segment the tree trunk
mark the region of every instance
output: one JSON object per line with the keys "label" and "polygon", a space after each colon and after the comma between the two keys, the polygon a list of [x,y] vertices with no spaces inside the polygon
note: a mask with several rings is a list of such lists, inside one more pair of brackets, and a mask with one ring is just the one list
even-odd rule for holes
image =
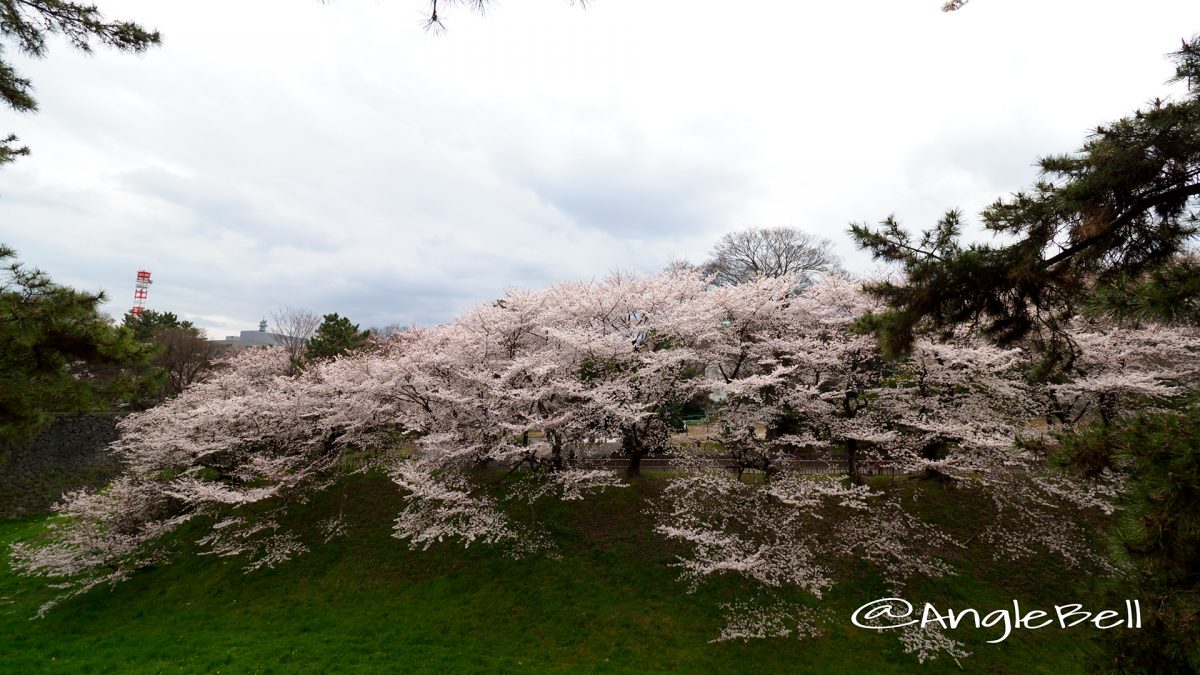
{"label": "tree trunk", "polygon": [[629,464],[627,468],[627,476],[632,477],[640,475],[640,465],[642,457],[645,455],[645,451],[640,441],[636,426],[625,429],[622,433],[622,451],[629,459]]}
{"label": "tree trunk", "polygon": [[863,481],[859,470],[858,461],[859,448],[857,439],[846,439],[845,443],[848,465],[848,473],[851,480],[855,485],[862,485]]}
{"label": "tree trunk", "polygon": [[629,455],[629,464],[627,470],[627,477],[633,477],[640,476],[640,464],[644,453],[638,452]]}
{"label": "tree trunk", "polygon": [[563,448],[564,442],[561,436],[555,431],[548,431],[546,435],[551,444],[551,456],[549,462],[552,471],[559,471],[565,468],[563,453]]}

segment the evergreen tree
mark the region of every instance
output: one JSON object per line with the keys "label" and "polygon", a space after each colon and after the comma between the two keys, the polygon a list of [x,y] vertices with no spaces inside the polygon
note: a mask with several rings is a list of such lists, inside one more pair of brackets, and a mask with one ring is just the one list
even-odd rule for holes
{"label": "evergreen tree", "polygon": [[1150,321],[1184,325],[1200,325],[1200,259],[1193,255],[1181,255],[1170,262],[1139,277],[1133,278],[1122,274],[1114,282],[1097,285],[1093,294],[1084,301],[1083,309],[1089,315],[1109,317],[1118,321],[1135,323]]}
{"label": "evergreen tree", "polygon": [[[157,384],[148,372],[148,361],[154,349],[136,340],[128,328],[115,326],[97,308],[104,298],[103,293],[87,293],[54,284],[45,273],[12,260],[3,270],[4,278],[0,280],[0,441],[18,441],[34,433],[48,420],[48,413],[96,410],[138,399]],[[15,258],[15,251],[0,244],[0,261]]]}
{"label": "evergreen tree", "polygon": [[[947,332],[963,324],[973,325],[1001,345],[1031,339],[1046,355],[1034,377],[1056,377],[1069,372],[1078,350],[1065,333],[1066,320],[1080,312],[1110,316],[1122,321],[1200,324],[1200,265],[1192,248],[1200,224],[1200,39],[1198,35],[1171,56],[1177,65],[1175,81],[1186,82],[1187,94],[1179,101],[1154,100],[1150,108],[1097,129],[1077,154],[1043,158],[1040,163],[1045,178],[1030,191],[997,201],[982,212],[984,225],[1010,243],[963,245],[960,213],[951,210],[935,227],[914,240],[891,216],[878,228],[852,225],[852,235],[877,258],[900,265],[904,279],[868,286],[891,307],[870,321],[891,353],[904,352],[923,331]],[[1174,412],[1160,412],[1112,425],[1099,425],[1060,437],[1062,461],[1089,474],[1111,468],[1127,474],[1129,482],[1114,548],[1122,586],[1113,594],[1141,600],[1146,609],[1144,628],[1109,635],[1110,658],[1103,667],[1121,672],[1191,673],[1200,671],[1200,468],[1200,402],[1193,400]]]}
{"label": "evergreen tree", "polygon": [[135,338],[144,342],[153,339],[154,335],[160,331],[168,329],[180,329],[191,330],[195,328],[193,322],[179,319],[173,312],[150,310],[145,310],[139,314],[126,314],[123,322],[125,326],[131,329]]}
{"label": "evergreen tree", "polygon": [[[1010,244],[962,244],[962,218],[955,210],[915,240],[892,216],[876,228],[852,224],[852,236],[877,259],[899,264],[904,274],[901,282],[882,281],[869,287],[893,308],[879,319],[886,346],[893,352],[904,352],[921,329],[943,330],[962,323],[973,323],[1002,345],[1036,335],[1045,340],[1048,355],[1069,361],[1070,347],[1062,341],[1062,322],[1103,287],[1112,303],[1112,291],[1130,287],[1130,280],[1143,281],[1176,267],[1199,229],[1196,214],[1200,192],[1200,39],[1198,35],[1172,55],[1178,67],[1175,80],[1187,83],[1186,96],[1178,101],[1155,100],[1151,107],[1096,130],[1078,153],[1042,158],[1040,164],[1044,178],[1032,189],[995,202],[981,213],[984,226]],[[1194,284],[1179,290],[1198,291]]]}
{"label": "evergreen tree", "polygon": [[[129,52],[142,52],[161,41],[158,31],[148,31],[131,22],[106,20],[96,6],[61,0],[0,0],[0,98],[13,109],[22,112],[37,111],[37,103],[32,94],[33,86],[29,79],[20,76],[10,62],[3,57],[4,46],[14,45],[18,52],[37,58],[44,57],[47,51],[47,35],[59,35],[73,47],[89,54],[97,44]],[[0,140],[0,165],[13,161],[18,156],[28,154],[28,148],[16,145],[18,138],[10,135]]]}
{"label": "evergreen tree", "polygon": [[1195,401],[1180,414],[1151,414],[1138,419],[1125,426],[1110,443],[1117,464],[1132,468],[1133,486],[1118,532],[1118,554],[1127,561],[1130,596],[1136,597],[1149,607],[1143,630],[1122,630],[1113,642],[1113,664],[1122,672],[1162,672],[1191,673],[1200,672],[1200,557],[1200,407]]}
{"label": "evergreen tree", "polygon": [[366,347],[370,337],[370,330],[361,330],[346,317],[341,317],[336,313],[323,315],[323,320],[307,343],[305,350],[305,359],[309,361],[333,357]]}
{"label": "evergreen tree", "polygon": [[160,402],[164,398],[179,394],[185,388],[205,377],[212,368],[217,352],[216,346],[207,339],[204,331],[194,326],[192,322],[179,319],[173,312],[146,310],[137,315],[125,314],[124,326],[132,331],[134,338],[155,348],[151,363],[159,372],[162,382],[162,390],[147,404]]}

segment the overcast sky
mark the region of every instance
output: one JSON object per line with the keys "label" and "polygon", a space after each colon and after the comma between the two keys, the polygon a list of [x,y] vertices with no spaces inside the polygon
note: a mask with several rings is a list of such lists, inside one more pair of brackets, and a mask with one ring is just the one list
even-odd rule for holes
{"label": "overcast sky", "polygon": [[34,153],[0,170],[0,239],[61,283],[110,294],[105,310],[117,317],[131,305],[136,270],[154,273],[147,308],[174,311],[219,337],[249,328],[283,304],[346,315],[365,326],[442,322],[509,287],[540,287],[565,279],[601,277],[613,268],[654,272],[676,256],[699,262],[720,234],[749,226],[795,226],[832,239],[852,271],[872,266],[845,234],[850,221],[876,222],[892,212],[911,228],[929,226],[946,208],[962,208],[972,220],[982,206],[1035,180],[1035,157],[1077,149],[1089,129],[1179,88],[1165,85],[1173,70],[1163,56],[1200,28],[1200,4],[1193,0],[973,0],[960,12],[942,13],[939,0],[738,3],[673,0],[595,0],[584,10],[564,0],[499,1],[483,18],[461,8],[443,10],[444,34],[423,30],[423,0],[278,0],[185,2],[98,0],[104,14],[161,30],[164,44],[142,56],[105,52],[83,57],[58,41],[40,62],[9,55],[36,87],[40,113],[4,115],[0,133],[16,132]]}

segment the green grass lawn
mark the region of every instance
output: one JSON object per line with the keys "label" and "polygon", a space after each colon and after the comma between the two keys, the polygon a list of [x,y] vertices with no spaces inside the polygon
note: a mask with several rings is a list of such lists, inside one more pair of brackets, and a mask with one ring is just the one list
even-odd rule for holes
{"label": "green grass lawn", "polygon": [[[34,518],[0,525],[0,672],[365,672],[559,672],[577,670],[604,672],[856,673],[961,672],[951,659],[919,665],[892,636],[856,628],[848,620],[853,608],[884,595],[882,581],[863,570],[842,570],[844,579],[823,599],[806,601],[828,612],[832,622],[823,638],[711,643],[723,624],[718,604],[744,596],[749,586],[737,579],[719,580],[690,595],[670,565],[675,554],[670,544],[652,532],[645,499],[662,485],[654,476],[584,502],[540,504],[536,516],[550,527],[559,545],[557,552],[515,560],[492,548],[443,545],[422,553],[389,536],[392,517],[402,507],[398,492],[384,477],[367,475],[349,479],[296,516],[308,523],[343,509],[353,529],[349,537],[332,542],[275,569],[243,574],[237,560],[191,555],[183,545],[172,563],[145,571],[113,589],[102,588],[58,606],[44,619],[29,620],[39,605],[54,594],[40,582],[12,575],[7,566],[7,544],[37,531],[45,521]],[[954,560],[959,575],[911,587],[905,594],[915,602],[933,601],[951,607],[1002,608],[1016,598],[1034,608],[1087,598],[1080,576],[1040,560],[1020,567],[997,563],[977,544]],[[995,631],[954,631],[974,654],[962,662],[965,672],[1084,673],[1095,631],[1048,629],[1016,633],[1001,645],[984,644]],[[937,486],[923,490],[922,502],[956,535],[972,531],[971,505]]]}

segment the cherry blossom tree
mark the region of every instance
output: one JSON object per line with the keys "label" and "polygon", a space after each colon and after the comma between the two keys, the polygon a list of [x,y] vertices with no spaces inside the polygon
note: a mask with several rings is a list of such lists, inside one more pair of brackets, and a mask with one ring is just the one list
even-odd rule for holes
{"label": "cherry blossom tree", "polygon": [[[598,282],[561,284],[542,291],[512,291],[496,303],[480,306],[429,338],[440,343],[436,355],[409,350],[408,392],[429,404],[416,411],[416,427],[429,434],[431,454],[448,461],[518,461],[534,467],[544,460],[559,469],[571,448],[593,437],[620,437],[622,454],[630,458],[630,473],[637,473],[641,457],[664,448],[681,404],[707,391],[695,346],[714,330],[698,301],[704,294],[704,280],[694,273],[683,271],[642,278],[620,273]],[[421,381],[420,394],[411,388]]]}
{"label": "cherry blossom tree", "polygon": [[[724,398],[717,418],[757,421],[777,430],[771,441],[727,432],[722,439],[757,448],[761,456],[786,468],[784,446],[844,449],[852,478],[859,478],[856,463],[881,459],[903,475],[955,480],[960,491],[984,490],[996,510],[980,514],[981,534],[998,558],[1020,559],[1040,550],[1058,555],[1069,565],[1101,570],[1106,566],[1092,535],[1066,515],[1074,509],[1095,509],[1110,514],[1121,483],[1110,475],[1083,482],[1050,471],[1017,440],[1042,433],[1030,425],[1041,409],[1037,384],[1025,378],[1034,361],[1029,348],[1000,349],[961,332],[940,341],[918,339],[904,359],[884,359],[873,337],[860,329],[876,307],[852,281],[825,279],[798,295],[764,285],[736,287],[708,295],[725,328],[708,348],[711,374]],[[913,514],[893,491],[784,473],[767,484],[743,483],[736,477],[697,473],[675,480],[667,490],[665,508],[659,513],[658,532],[688,546],[678,564],[690,585],[718,575],[739,574],[766,590],[788,586],[817,596],[834,581],[827,571],[834,561],[852,559],[870,562],[897,593],[912,577],[937,577],[953,570],[928,552],[961,545]],[[720,639],[813,634],[820,631],[813,614],[768,594],[761,603],[732,606]],[[1124,346],[1126,372],[1155,383],[1140,394],[1161,393],[1163,364],[1180,362],[1190,343],[1179,335],[1163,338],[1172,348],[1147,347],[1169,360],[1131,359],[1132,349]],[[905,630],[897,635],[905,649],[923,661],[943,654],[957,660],[967,655],[962,644],[935,630]],[[1094,389],[1101,385],[1073,381],[1062,386]]]}
{"label": "cherry blossom tree", "polygon": [[135,570],[165,556],[165,535],[192,519],[206,522],[196,542],[217,556],[243,555],[248,570],[277,564],[307,549],[297,534],[282,524],[281,516],[333,481],[341,450],[349,443],[366,442],[373,428],[364,412],[344,405],[354,382],[333,364],[312,369],[299,376],[287,376],[291,363],[283,349],[244,350],[222,364],[210,379],[195,385],[155,408],[123,418],[119,424],[121,435],[112,447],[128,468],[111,486],[98,490],[84,490],[67,495],[58,510],[65,518],[52,524],[43,539],[14,546],[14,566],[27,573],[65,579],[67,595],[126,578]]}
{"label": "cherry blossom tree", "polygon": [[859,481],[861,456],[865,445],[892,440],[893,434],[882,426],[881,412],[868,393],[886,377],[885,365],[871,336],[855,328],[857,323],[875,304],[859,290],[859,284],[843,278],[831,278],[815,285],[797,298],[788,308],[792,315],[788,330],[772,338],[766,345],[770,351],[766,358],[782,381],[776,388],[783,392],[778,402],[781,431],[791,431],[780,436],[779,441],[797,446],[838,446],[844,451],[850,477]]}
{"label": "cherry blossom tree", "polygon": [[1087,418],[1094,418],[1107,426],[1128,413],[1154,403],[1195,392],[1195,383],[1200,372],[1200,333],[1195,328],[1154,324],[1123,326],[1110,321],[1076,317],[1064,330],[1074,345],[1075,357],[1063,368],[1068,376],[1045,384],[1038,392],[1044,406],[1047,424],[1072,426]]}
{"label": "cherry blossom tree", "polygon": [[641,459],[652,453],[668,450],[670,431],[678,427],[683,404],[707,392],[696,347],[715,328],[710,322],[699,299],[703,296],[704,282],[696,273],[665,274],[641,279],[619,274],[594,287],[558,287],[559,305],[567,308],[566,321],[554,331],[562,349],[580,358],[579,380],[587,399],[583,412],[593,429],[621,438],[621,454],[629,459],[629,475],[639,474]]}
{"label": "cherry blossom tree", "polygon": [[[878,305],[861,291],[860,284],[841,278],[828,278],[799,293],[789,293],[786,279],[739,286],[708,293],[724,327],[707,353],[724,402],[719,414],[735,432],[750,428],[752,421],[763,424],[772,443],[759,443],[768,453],[790,448],[824,448],[844,453],[851,479],[860,479],[863,463],[883,460],[905,473],[978,472],[990,468],[989,461],[1008,461],[1013,441],[1036,413],[1023,372],[1029,368],[1029,354],[1021,349],[1003,350],[961,334],[946,341],[917,340],[907,358],[886,360],[866,325]],[[754,441],[745,432],[733,442],[747,445]]]}
{"label": "cherry blossom tree", "polygon": [[[787,412],[781,406],[789,368],[779,368],[770,342],[790,333],[795,329],[796,313],[792,309],[798,284],[795,276],[758,277],[750,282],[713,288],[704,295],[706,320],[715,330],[700,346],[699,352],[719,405],[712,415],[719,432],[717,436],[739,477],[746,470],[761,471],[768,479],[778,471],[783,452],[779,444],[771,442]],[[757,433],[760,426],[766,431],[762,437]]]}
{"label": "cherry blossom tree", "polygon": [[[761,278],[742,284],[714,288],[693,270],[678,267],[647,277],[619,273],[598,281],[565,283],[540,290],[511,290],[500,300],[479,305],[447,325],[400,331],[361,350],[294,370],[285,349],[245,350],[221,363],[210,378],[151,410],[124,418],[115,448],[129,469],[106,489],[68,494],[46,536],[14,547],[16,569],[65,581],[67,595],[119,580],[168,555],[168,534],[191,522],[195,542],[209,554],[239,557],[248,570],[279,564],[314,545],[284,517],[349,471],[346,457],[366,452],[400,489],[406,504],[394,518],[394,536],[420,550],[442,542],[499,546],[518,556],[554,545],[536,521],[512,518],[513,504],[576,499],[626,484],[621,476],[573,461],[597,439],[616,438],[633,474],[650,453],[673,449],[677,470],[653,510],[657,533],[684,546],[677,565],[690,588],[722,575],[740,575],[757,591],[729,607],[721,639],[818,634],[820,614],[790,601],[782,590],[818,598],[834,584],[838,561],[865,561],[897,592],[914,577],[937,577],[953,570],[930,550],[952,550],[961,544],[915,515],[894,490],[868,481],[869,468],[883,462],[900,475],[951,482],[956,490],[983,490],[995,509],[981,516],[980,540],[1011,559],[1045,551],[1095,567],[1088,533],[1062,515],[1073,509],[1110,510],[1123,485],[1116,475],[1082,481],[1051,472],[1026,440],[1044,434],[1043,417],[1067,424],[1094,414],[1102,419],[1185,392],[1199,369],[1200,340],[1187,330],[1083,323],[1072,330],[1079,353],[1067,378],[1043,384],[1025,376],[1036,365],[1028,347],[998,348],[957,332],[940,341],[917,339],[903,359],[885,359],[868,328],[878,306],[853,280],[830,276],[802,289],[793,278]],[[735,456],[737,473],[720,473],[670,438],[686,403],[709,399],[725,453]],[[921,659],[966,652],[946,635],[907,631],[899,639]],[[800,450],[846,459],[848,476],[808,476],[791,469]],[[334,519],[318,528],[324,537],[347,535],[346,524]],[[744,470],[760,470],[767,480],[744,480]]]}
{"label": "cherry blossom tree", "polygon": [[[732,575],[745,578],[758,587],[757,602],[735,602],[723,607],[726,624],[715,640],[818,636],[827,617],[809,607],[785,600],[774,591],[799,590],[818,600],[836,583],[834,569],[851,561],[865,561],[877,570],[896,594],[911,578],[937,578],[953,571],[946,563],[930,555],[930,551],[959,544],[938,529],[908,514],[898,500],[866,485],[847,484],[841,477],[788,474],[768,484],[746,483],[730,475],[698,472],[670,481],[656,515],[656,532],[683,545],[685,552],[676,560],[683,580],[693,589],[713,578]],[[925,648],[921,659],[934,658],[940,650],[956,658],[966,655],[961,644],[940,634],[934,638],[920,632],[899,635],[905,647],[936,643],[940,649]]]}

